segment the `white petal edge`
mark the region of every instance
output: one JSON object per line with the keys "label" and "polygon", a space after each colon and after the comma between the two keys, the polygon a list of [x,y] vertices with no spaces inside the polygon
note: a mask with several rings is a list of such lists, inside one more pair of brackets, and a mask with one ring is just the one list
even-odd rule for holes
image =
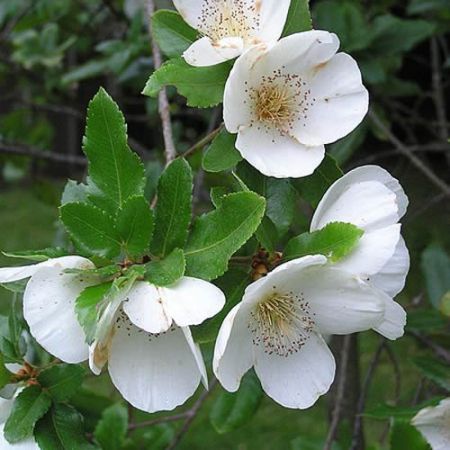
{"label": "white petal edge", "polygon": [[193,325],[199,325],[207,319],[213,317],[222,309],[225,304],[225,296],[221,290],[213,284],[203,280],[191,277],[184,277],[170,287],[159,288],[165,310],[168,316],[174,320],[177,325],[183,327]]}
{"label": "white petal edge", "polygon": [[210,38],[205,36],[196,41],[183,53],[183,57],[188,64],[197,67],[203,67],[212,66],[238,57],[243,51],[244,47],[244,43],[242,39],[238,37],[232,37],[223,39],[216,43],[213,43]]}
{"label": "white petal edge", "polygon": [[113,383],[125,399],[136,408],[151,413],[159,411],[169,411],[182,404],[195,393],[200,383],[202,376],[197,363],[197,355],[193,354],[182,329],[178,328],[172,328],[168,331],[159,335],[153,335],[139,329],[126,320],[124,315],[121,328],[117,328],[111,344],[108,368]]}
{"label": "white petal edge", "polygon": [[169,329],[172,323],[172,319],[167,314],[164,308],[159,289],[146,281],[135,282],[135,283],[128,293],[123,304],[123,309],[133,324],[138,327],[150,333],[160,333]]}
{"label": "white petal edge", "polygon": [[260,25],[259,30],[256,34],[256,38],[262,41],[270,44],[276,42],[281,37],[287,18],[291,0],[278,0],[275,2],[272,0],[260,0],[259,5],[259,19]]}
{"label": "white petal edge", "polygon": [[182,17],[190,26],[194,28],[202,31],[202,23],[200,19],[205,0],[173,0],[174,5]]}
{"label": "white petal edge", "polygon": [[214,374],[224,388],[230,392],[234,392],[238,390],[243,376],[253,365],[253,355],[251,335],[247,327],[249,319],[249,311],[240,303],[234,307],[228,314],[223,322],[219,331],[214,350],[213,367]]}
{"label": "white petal edge", "polygon": [[404,331],[407,321],[407,316],[406,312],[402,306],[398,303],[391,299],[389,296],[385,295],[385,309],[384,318],[380,325],[374,327],[374,330],[383,336],[390,340],[396,340],[404,335]]}
{"label": "white petal edge", "polygon": [[255,371],[261,382],[262,387],[266,394],[279,404],[287,408],[306,409],[312,406],[320,396],[328,392],[334,379],[336,367],[334,357],[321,336],[312,334],[308,341],[298,352],[286,357],[265,353],[262,348],[258,348],[255,358]]}
{"label": "white petal edge", "polygon": [[84,333],[78,322],[75,312],[75,301],[84,289],[92,284],[85,280],[80,282],[79,275],[65,274],[61,267],[45,267],[36,272],[28,283],[24,295],[23,305],[24,317],[30,328],[31,334],[44,349],[54,356],[68,363],[79,363],[88,359],[89,354]]}
{"label": "white petal edge", "polygon": [[64,256],[66,257],[54,258],[37,264],[33,264],[25,266],[2,268],[0,268],[0,283],[7,283],[17,281],[31,277],[39,270],[46,267],[75,268],[83,268],[90,269],[95,267],[88,259],[77,256]]}
{"label": "white petal edge", "polygon": [[257,123],[252,126],[240,129],[236,142],[236,148],[241,154],[243,158],[264,175],[279,178],[298,178],[311,175],[320,164],[325,156],[325,149],[323,146],[313,147],[306,147],[295,139],[289,136],[283,135],[276,129],[266,131],[263,125],[259,130]]}
{"label": "white petal edge", "polygon": [[395,194],[399,218],[403,217],[406,212],[408,205],[408,199],[403,189],[398,180],[393,177],[384,169],[378,166],[368,165],[354,169],[335,182],[328,190],[317,207],[311,225],[311,231],[321,228],[324,225],[318,225],[324,222],[323,217],[334,204],[341,195],[352,185],[364,182],[377,181],[383,184],[387,188]]}

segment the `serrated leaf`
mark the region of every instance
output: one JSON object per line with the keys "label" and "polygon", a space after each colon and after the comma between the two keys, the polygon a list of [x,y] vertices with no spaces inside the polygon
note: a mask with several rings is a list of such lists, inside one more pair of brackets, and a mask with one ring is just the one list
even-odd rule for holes
{"label": "serrated leaf", "polygon": [[38,377],[38,380],[41,386],[47,390],[55,401],[62,402],[69,400],[78,390],[81,386],[85,372],[84,368],[80,365],[58,364],[47,369],[41,372]]}
{"label": "serrated leaf", "polygon": [[417,368],[423,373],[423,375],[441,387],[449,392],[450,392],[450,365],[444,364],[437,360],[430,357],[416,357],[411,360]]}
{"label": "serrated leaf", "polygon": [[41,450],[93,450],[98,448],[87,441],[83,425],[83,418],[73,407],[60,403],[54,405],[49,413],[48,413],[37,423],[34,435],[37,442]]}
{"label": "serrated leaf", "polygon": [[100,316],[102,303],[110,291],[112,284],[111,282],[110,282],[88,287],[81,292],[75,303],[75,310],[78,321],[83,329],[86,336],[86,341],[89,345],[93,342],[97,324]]}
{"label": "serrated leaf", "polygon": [[157,261],[153,261],[147,264],[146,265],[146,271],[145,278],[154,285],[162,287],[165,286],[169,286],[173,284],[177,281],[184,275],[186,263],[183,250],[179,249],[175,249],[168,256],[161,260]]}
{"label": "serrated leaf", "polygon": [[161,89],[166,86],[171,85],[175,86],[180,94],[187,98],[187,105],[191,107],[206,108],[214,106],[222,102],[225,85],[232,65],[228,62],[206,67],[194,67],[189,65],[181,58],[176,58],[166,62],[156,71],[151,75],[143,91],[144,96],[156,97]]}
{"label": "serrated leaf", "polygon": [[95,255],[101,257],[112,258],[119,255],[121,248],[120,238],[114,225],[114,221],[111,217],[101,210],[93,205],[78,203],[72,203],[61,206],[60,211],[61,219],[69,234],[81,251],[89,255]]}
{"label": "serrated leaf", "polygon": [[407,421],[396,419],[391,426],[390,435],[390,450],[427,450],[430,448],[428,444],[422,436],[418,429],[413,426]]}
{"label": "serrated leaf", "polygon": [[312,29],[312,21],[309,6],[309,0],[292,0],[290,6],[285,26],[283,32],[282,36],[284,37],[299,32],[308,31]]}
{"label": "serrated leaf", "polygon": [[263,217],[265,209],[265,199],[252,192],[241,192],[231,194],[225,197],[216,210],[198,218],[195,223],[185,251],[186,263],[186,271],[188,275],[208,280],[216,278],[224,273],[227,269],[229,259],[255,232],[259,226]]}
{"label": "serrated leaf", "polygon": [[68,252],[64,249],[60,247],[56,247],[52,248],[47,248],[39,250],[24,251],[18,252],[2,252],[4,256],[12,258],[31,260],[30,261],[42,262],[52,258],[56,258],[68,255]]}
{"label": "serrated leaf", "polygon": [[220,204],[224,197],[230,193],[229,189],[223,186],[217,186],[210,189],[210,195],[211,201],[215,208],[219,207]]}
{"label": "serrated leaf", "polygon": [[425,279],[428,297],[431,303],[436,309],[440,308],[442,298],[450,288],[450,258],[449,256],[442,247],[436,244],[432,244],[422,253],[421,262],[421,267],[423,275]]}
{"label": "serrated leaf", "polygon": [[94,434],[95,439],[100,445],[103,450],[120,450],[124,444],[128,429],[128,409],[122,404],[116,404],[109,407],[103,411],[101,420],[98,423],[95,429]]}
{"label": "serrated leaf", "polygon": [[235,430],[246,423],[253,417],[257,410],[263,397],[261,386],[256,376],[252,373],[248,373],[242,380],[241,385],[238,392],[234,393],[223,391],[216,400],[212,408],[210,416],[211,421],[216,431],[222,434]]}
{"label": "serrated leaf", "polygon": [[124,252],[132,258],[137,258],[145,254],[149,251],[150,242],[153,234],[154,222],[153,212],[150,207],[146,199],[142,195],[137,197],[132,197],[125,202],[123,208],[119,209],[116,222],[117,229],[122,245]]}
{"label": "serrated leaf", "polygon": [[47,412],[51,405],[51,396],[39,386],[29,386],[20,393],[14,401],[13,407],[10,415],[6,422],[4,429],[4,435],[7,441],[11,443],[15,443],[28,437],[32,434],[36,422]]}
{"label": "serrated leaf", "polygon": [[226,129],[222,129],[220,133],[216,137],[206,151],[203,157],[202,164],[204,170],[210,172],[221,172],[232,168],[242,160],[242,156],[235,147],[236,135],[233,135],[227,132]]}
{"label": "serrated leaf", "polygon": [[12,382],[13,375],[8,370],[5,366],[5,360],[4,356],[0,352],[0,389],[1,389],[8,384]]}
{"label": "serrated leaf", "polygon": [[226,303],[224,307],[217,315],[198,326],[192,327],[191,328],[195,341],[202,344],[212,342],[216,340],[220,327],[227,315],[236,304],[242,300],[245,289],[251,282],[248,270],[232,267],[224,275],[216,280],[214,284],[222,290],[226,297]]}
{"label": "serrated leaf", "polygon": [[172,162],[166,169],[160,178],[157,193],[158,202],[156,207],[154,236],[151,248],[153,254],[161,256],[166,256],[175,249],[184,247],[187,238],[189,225],[191,220],[192,208],[192,200],[193,178],[192,171],[189,165],[185,160],[180,158]]}
{"label": "serrated leaf", "polygon": [[86,131],[83,149],[89,161],[90,199],[113,216],[119,208],[123,207],[126,201],[133,196],[143,195],[145,183],[144,167],[139,158],[128,146],[125,120],[118,106],[102,87],[89,104]]}
{"label": "serrated leaf", "polygon": [[166,10],[158,10],[152,17],[152,33],[160,48],[163,53],[170,58],[181,56],[184,51],[198,38],[198,32],[189,26],[177,12]]}
{"label": "serrated leaf", "polygon": [[327,153],[323,161],[313,174],[307,177],[294,181],[294,184],[302,197],[315,209],[325,193],[328,189],[335,181],[343,176],[343,173],[332,156]]}
{"label": "serrated leaf", "polygon": [[332,262],[337,262],[351,252],[356,246],[364,232],[353,224],[338,222],[334,222],[327,225],[322,229],[311,233],[304,233],[290,240],[287,245],[283,257],[286,260],[292,260],[303,256],[320,254],[325,256]]}
{"label": "serrated leaf", "polygon": [[79,183],[73,180],[68,180],[64,189],[61,199],[61,205],[69,203],[81,202],[82,203],[88,202],[88,186],[82,183]]}

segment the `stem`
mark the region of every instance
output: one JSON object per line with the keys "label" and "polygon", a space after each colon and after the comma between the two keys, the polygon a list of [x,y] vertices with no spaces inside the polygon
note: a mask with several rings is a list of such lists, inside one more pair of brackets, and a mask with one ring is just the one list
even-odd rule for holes
{"label": "stem", "polygon": [[220,133],[223,128],[223,124],[220,125],[220,126],[209,133],[203,138],[192,146],[185,152],[183,153],[182,157],[185,158],[190,156],[198,150],[202,148],[209,143]]}

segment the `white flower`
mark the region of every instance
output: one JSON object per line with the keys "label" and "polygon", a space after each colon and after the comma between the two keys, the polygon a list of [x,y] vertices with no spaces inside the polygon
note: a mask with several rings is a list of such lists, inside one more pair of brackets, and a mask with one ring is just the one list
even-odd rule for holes
{"label": "white flower", "polygon": [[413,418],[412,423],[422,434],[430,445],[433,450],[446,450],[450,449],[450,398],[441,401],[439,405],[435,407],[429,407],[422,410]]}
{"label": "white flower", "polygon": [[260,44],[272,45],[280,38],[287,18],[290,0],[174,0],[174,4],[186,22],[200,32],[203,36],[189,47],[183,56],[187,63],[194,66],[211,66],[238,57],[246,48]]}
{"label": "white flower", "polygon": [[401,233],[401,226],[398,222],[405,215],[408,204],[408,199],[398,181],[383,169],[377,166],[363,166],[351,171],[332,185],[322,199],[315,212],[311,226],[311,231],[319,230],[331,222],[345,222],[354,224],[364,230],[364,234],[354,250],[346,257],[335,265],[339,268],[360,277],[385,293],[386,312],[384,322],[374,329],[389,339],[397,339],[403,335],[406,322],[406,313],[400,305],[392,300],[403,288],[409,268],[409,254]]}
{"label": "white flower", "polygon": [[4,429],[5,423],[9,416],[13,407],[14,399],[21,391],[22,389],[16,391],[14,398],[8,399],[0,398],[0,450],[39,450],[40,448],[33,437],[27,438],[15,444],[11,444],[5,439],[4,434]]}
{"label": "white flower", "polygon": [[100,320],[96,342],[89,348],[83,331],[77,320],[74,308],[76,299],[85,288],[94,284],[92,278],[63,272],[69,268],[95,268],[89,260],[76,256],[69,256],[26,267],[0,269],[0,284],[30,277],[24,295],[24,317],[35,340],[51,354],[68,363],[79,363],[88,359],[94,373],[99,374],[103,365],[107,362],[112,381],[125,399],[138,408],[150,412],[170,410],[183,403],[194,393],[202,378],[206,385],[206,372],[199,347],[194,343],[188,326],[199,324],[221,310],[225,302],[224,294],[212,284],[199,279],[184,277],[172,286],[164,288],[158,288],[145,281],[137,281],[114,295]]}
{"label": "white flower", "polygon": [[336,53],[339,47],[339,41],[335,34],[317,30],[295,34],[284,38],[266,51],[260,47],[251,48],[237,60],[226,83],[224,98],[224,122],[229,133],[238,133],[236,148],[248,162],[265,175],[281,178],[306,176],[312,174],[324,157],[324,144],[329,144],[347,135],[361,122],[368,110],[368,93],[362,83],[360,71],[355,61],[345,53]]}
{"label": "white flower", "polygon": [[327,258],[320,255],[303,257],[286,263],[276,268],[265,277],[251,284],[246,290],[242,301],[232,309],[222,324],[216,343],[213,368],[216,376],[226,390],[233,392],[239,388],[241,377],[253,366],[265,392],[278,403],[286,407],[303,409],[312,406],[320,396],[328,391],[335,375],[335,361],[321,334],[346,334],[365,330],[377,325],[384,317],[384,303],[376,291],[358,278],[327,264]]}

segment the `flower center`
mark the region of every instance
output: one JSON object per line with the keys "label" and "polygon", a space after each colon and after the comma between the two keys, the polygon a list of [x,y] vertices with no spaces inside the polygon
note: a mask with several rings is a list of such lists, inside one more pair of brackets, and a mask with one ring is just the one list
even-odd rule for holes
{"label": "flower center", "polygon": [[204,0],[203,7],[200,15],[198,19],[206,33],[213,41],[218,41],[227,37],[240,37],[248,41],[259,28],[260,21],[259,16],[260,2],[256,1],[250,6],[248,0],[234,0],[230,1],[218,0]]}
{"label": "flower center", "polygon": [[275,292],[259,303],[251,314],[252,321],[249,324],[249,328],[253,335],[253,344],[257,346],[263,346],[266,353],[270,355],[274,354],[286,357],[299,351],[309,338],[315,327],[315,323],[313,318],[314,314],[311,313],[309,303],[304,299],[303,294],[296,295],[291,292],[282,294]]}
{"label": "flower center", "polygon": [[283,73],[284,66],[282,69],[274,70],[272,74],[263,76],[258,86],[250,88],[246,88],[246,93],[249,97],[253,111],[254,119],[250,125],[257,126],[259,130],[264,127],[267,133],[275,128],[283,135],[290,135],[299,118],[307,118],[308,110],[316,100],[311,97],[311,92],[307,87],[307,85],[299,75]]}

